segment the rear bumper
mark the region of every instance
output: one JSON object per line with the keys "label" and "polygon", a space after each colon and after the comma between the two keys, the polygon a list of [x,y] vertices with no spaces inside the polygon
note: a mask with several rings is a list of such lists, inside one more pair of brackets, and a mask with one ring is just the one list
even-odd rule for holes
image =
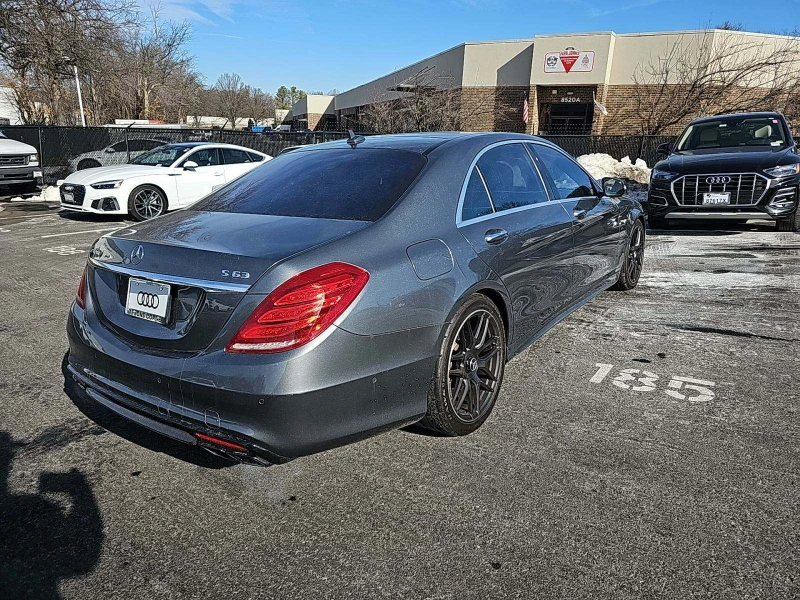
{"label": "rear bumper", "polygon": [[252,456],[270,462],[281,462],[338,446],[421,419],[427,407],[427,392],[435,361],[433,350],[438,334],[431,328],[377,336],[359,336],[336,329],[319,346],[301,356],[276,362],[274,357],[257,366],[257,357],[219,352],[183,357],[161,356],[140,350],[115,336],[98,323],[87,324],[82,310],[74,306],[66,324],[70,347],[69,372],[88,397],[119,414],[161,434],[188,443],[197,443],[196,432],[243,445]]}

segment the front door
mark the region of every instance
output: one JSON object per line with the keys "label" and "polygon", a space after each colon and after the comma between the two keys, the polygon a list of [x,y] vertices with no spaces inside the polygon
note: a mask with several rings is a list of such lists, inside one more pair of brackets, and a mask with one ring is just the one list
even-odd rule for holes
{"label": "front door", "polygon": [[541,144],[530,144],[530,148],[536,155],[544,171],[548,174],[552,188],[572,218],[574,238],[574,276],[576,295],[581,298],[612,285],[622,257],[624,235],[618,220],[618,201],[600,194],[590,176],[572,159],[554,148]]}
{"label": "front door", "polygon": [[[177,168],[176,182],[179,205],[186,206],[195,202],[225,184],[225,177],[218,148],[205,148],[201,147],[187,155]],[[185,162],[194,162],[198,166],[188,169],[184,168]]]}
{"label": "front door", "polygon": [[566,306],[571,285],[572,265],[572,232],[571,217],[558,202],[551,201],[544,183],[523,143],[513,142],[492,146],[481,155],[471,173],[465,193],[459,228],[478,255],[502,279],[511,300],[514,326],[509,339],[512,353],[525,346],[546,323]]}

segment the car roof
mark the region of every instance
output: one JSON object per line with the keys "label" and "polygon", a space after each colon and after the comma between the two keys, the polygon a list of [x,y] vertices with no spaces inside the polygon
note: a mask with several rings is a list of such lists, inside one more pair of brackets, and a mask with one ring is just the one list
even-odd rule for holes
{"label": "car roof", "polygon": [[193,142],[178,142],[172,143],[168,142],[166,145],[174,147],[192,148],[200,146],[209,146],[221,148],[231,148],[255,152],[260,154],[264,154],[263,152],[246,147],[233,144],[202,141],[197,141]]}
{"label": "car roof", "polygon": [[[365,148],[403,150],[425,154],[429,153],[445,143],[472,140],[479,138],[485,138],[488,143],[510,139],[519,139],[531,141],[539,141],[549,144],[546,140],[532,136],[522,134],[495,132],[431,132],[426,133],[389,134],[385,135],[364,135],[364,140],[357,144],[357,148]],[[318,144],[311,144],[298,147],[292,152],[303,151],[312,151],[350,147],[346,138],[334,141]]]}
{"label": "car roof", "polygon": [[691,121],[692,124],[730,119],[751,118],[778,118],[783,119],[783,115],[776,112],[743,112],[741,113],[732,113],[698,118]]}

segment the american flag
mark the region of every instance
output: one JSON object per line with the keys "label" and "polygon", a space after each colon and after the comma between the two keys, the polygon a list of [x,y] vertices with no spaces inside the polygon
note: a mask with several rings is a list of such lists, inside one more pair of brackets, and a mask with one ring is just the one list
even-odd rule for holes
{"label": "american flag", "polygon": [[527,94],[523,94],[522,120],[526,124],[528,123],[529,115],[529,107]]}

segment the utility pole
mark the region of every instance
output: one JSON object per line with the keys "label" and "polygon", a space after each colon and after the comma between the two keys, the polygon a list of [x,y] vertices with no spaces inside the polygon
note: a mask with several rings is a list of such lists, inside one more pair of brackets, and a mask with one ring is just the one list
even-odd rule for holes
{"label": "utility pole", "polygon": [[73,63],[74,74],[76,83],[80,112],[81,117],[82,127],[86,128],[86,123],[84,109],[82,99],[82,95],[80,81],[79,81],[77,65]]}

